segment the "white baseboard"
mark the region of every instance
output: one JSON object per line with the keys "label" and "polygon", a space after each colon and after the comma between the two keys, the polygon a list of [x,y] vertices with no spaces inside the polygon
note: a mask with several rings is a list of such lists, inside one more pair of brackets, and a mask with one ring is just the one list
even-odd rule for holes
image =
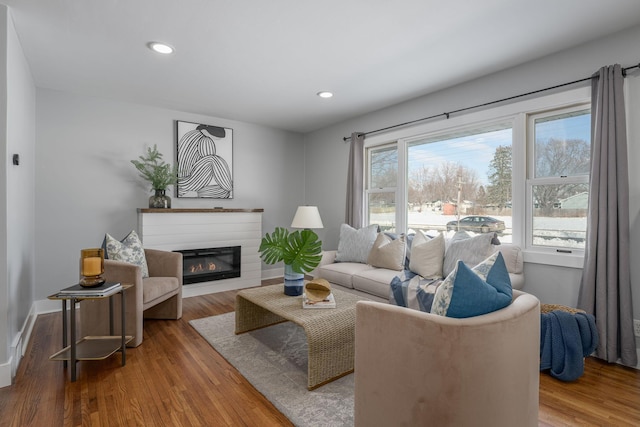
{"label": "white baseboard", "polygon": [[12,365],[13,361],[11,356],[8,361],[4,364],[0,364],[0,388],[6,387],[11,385],[13,376],[12,375]]}
{"label": "white baseboard", "polygon": [[37,316],[36,305],[34,302],[29,313],[23,324],[21,329],[13,339],[9,349],[9,360],[4,364],[0,365],[0,387],[10,386],[16,374],[20,363],[25,353],[28,344],[31,337]]}
{"label": "white baseboard", "polygon": [[34,303],[35,307],[35,311],[37,315],[44,314],[61,311],[62,306],[60,301],[45,299],[47,300],[39,300]]}

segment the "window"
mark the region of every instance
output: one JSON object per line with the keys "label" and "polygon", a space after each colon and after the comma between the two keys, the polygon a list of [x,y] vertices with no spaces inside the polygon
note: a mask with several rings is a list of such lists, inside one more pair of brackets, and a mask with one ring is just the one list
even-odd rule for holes
{"label": "window", "polygon": [[588,104],[575,107],[530,115],[528,119],[528,137],[529,163],[527,185],[528,207],[529,217],[527,221],[527,241],[529,246],[539,249],[552,248],[560,252],[570,252],[575,249],[584,250],[586,236],[590,161],[590,109]]}
{"label": "window", "polygon": [[382,230],[389,231],[395,231],[396,225],[396,197],[398,178],[398,158],[396,144],[388,146],[378,147],[367,150],[368,156],[368,175],[366,189],[367,223],[372,224],[378,224]]}
{"label": "window", "polygon": [[[407,143],[407,179],[408,203],[407,222],[409,230],[437,231],[444,230],[453,231],[458,229],[479,232],[497,231],[503,235],[502,240],[511,242],[512,142],[512,130],[511,123],[501,123],[453,133],[448,133]],[[498,230],[496,224],[502,224]]]}
{"label": "window", "polygon": [[501,242],[518,244],[522,247],[526,262],[576,267],[582,267],[586,234],[590,163],[590,87],[584,87],[419,125],[395,130],[366,138],[365,145],[367,156],[366,187],[366,222],[399,233],[416,231],[452,233],[459,229],[474,233],[497,232]]}

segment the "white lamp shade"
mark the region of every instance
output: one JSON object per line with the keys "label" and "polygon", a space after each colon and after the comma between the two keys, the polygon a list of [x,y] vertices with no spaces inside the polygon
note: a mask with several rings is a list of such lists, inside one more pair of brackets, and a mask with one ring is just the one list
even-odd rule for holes
{"label": "white lamp shade", "polygon": [[317,206],[299,206],[297,210],[291,225],[292,228],[317,229],[323,228],[323,224]]}

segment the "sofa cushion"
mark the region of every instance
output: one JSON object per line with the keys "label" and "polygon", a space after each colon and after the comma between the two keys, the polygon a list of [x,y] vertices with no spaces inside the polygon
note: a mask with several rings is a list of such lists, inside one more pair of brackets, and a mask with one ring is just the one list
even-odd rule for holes
{"label": "sofa cushion", "polygon": [[442,269],[445,252],[445,243],[444,236],[441,234],[431,239],[425,235],[422,231],[418,230],[413,239],[409,269],[413,272],[421,276],[426,279],[434,279],[443,277]]}
{"label": "sofa cushion", "polygon": [[369,253],[377,236],[378,225],[374,224],[368,226],[357,230],[346,224],[341,224],[338,247],[336,257],[336,262],[350,262],[367,263]]}
{"label": "sofa cushion", "polygon": [[501,253],[498,251],[472,269],[460,260],[454,270],[437,289],[431,310],[432,313],[448,317],[465,318],[489,313],[505,307],[511,303],[512,297],[512,290],[508,272]]}
{"label": "sofa cushion", "polygon": [[145,278],[149,276],[148,268],[145,255],[144,249],[140,240],[134,229],[121,241],[119,241],[108,234],[105,235],[105,243],[107,258],[113,260],[126,262],[140,266],[142,270],[142,277]]}
{"label": "sofa cushion", "polygon": [[404,274],[398,271],[381,268],[370,267],[370,269],[360,271],[353,276],[352,280],[353,288],[357,290],[369,293],[386,299],[389,295],[389,285],[395,276],[400,276],[404,279]]}
{"label": "sofa cushion", "polygon": [[493,233],[482,234],[472,237],[468,237],[469,235],[464,232],[457,232],[449,243],[444,256],[443,269],[443,273],[444,277],[448,276],[455,268],[458,261],[463,261],[467,266],[472,267],[483,261],[495,251],[492,241],[494,236]]}
{"label": "sofa cushion", "polygon": [[434,298],[438,286],[443,281],[439,279],[426,279],[418,275],[413,275],[412,277],[402,281],[399,276],[394,277],[390,284],[390,290],[389,303],[396,305],[426,312],[430,312]]}
{"label": "sofa cushion", "polygon": [[406,245],[404,236],[400,236],[394,239],[381,232],[378,235],[370,251],[366,262],[374,267],[385,268],[398,271],[403,270],[406,253]]}
{"label": "sofa cushion", "polygon": [[[344,262],[340,263],[334,263],[323,265],[317,268],[317,276],[325,279],[332,283],[340,285],[349,288],[353,288],[353,280],[352,282],[353,275],[363,271],[375,269],[368,264],[348,262]],[[396,275],[397,271],[392,273]]]}

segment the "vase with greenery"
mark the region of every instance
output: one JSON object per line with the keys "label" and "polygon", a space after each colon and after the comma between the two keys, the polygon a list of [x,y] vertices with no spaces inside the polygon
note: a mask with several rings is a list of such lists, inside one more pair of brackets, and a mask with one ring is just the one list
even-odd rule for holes
{"label": "vase with greenery", "polygon": [[167,186],[177,183],[177,167],[164,162],[162,153],[158,152],[157,145],[153,144],[155,146],[147,148],[147,153],[143,156],[139,156],[138,160],[131,160],[131,162],[136,168],[142,178],[149,182],[154,193],[149,199],[149,208],[171,208],[171,198],[166,193]]}
{"label": "vase with greenery", "polygon": [[321,251],[321,243],[316,233],[309,229],[298,230],[291,232],[284,228],[280,227],[276,227],[275,231],[271,234],[267,233],[263,238],[260,245],[259,250],[261,258],[266,264],[273,264],[283,261],[285,265],[285,284],[284,291],[286,295],[294,296],[302,294],[304,274],[313,270],[318,266],[322,258]]}

